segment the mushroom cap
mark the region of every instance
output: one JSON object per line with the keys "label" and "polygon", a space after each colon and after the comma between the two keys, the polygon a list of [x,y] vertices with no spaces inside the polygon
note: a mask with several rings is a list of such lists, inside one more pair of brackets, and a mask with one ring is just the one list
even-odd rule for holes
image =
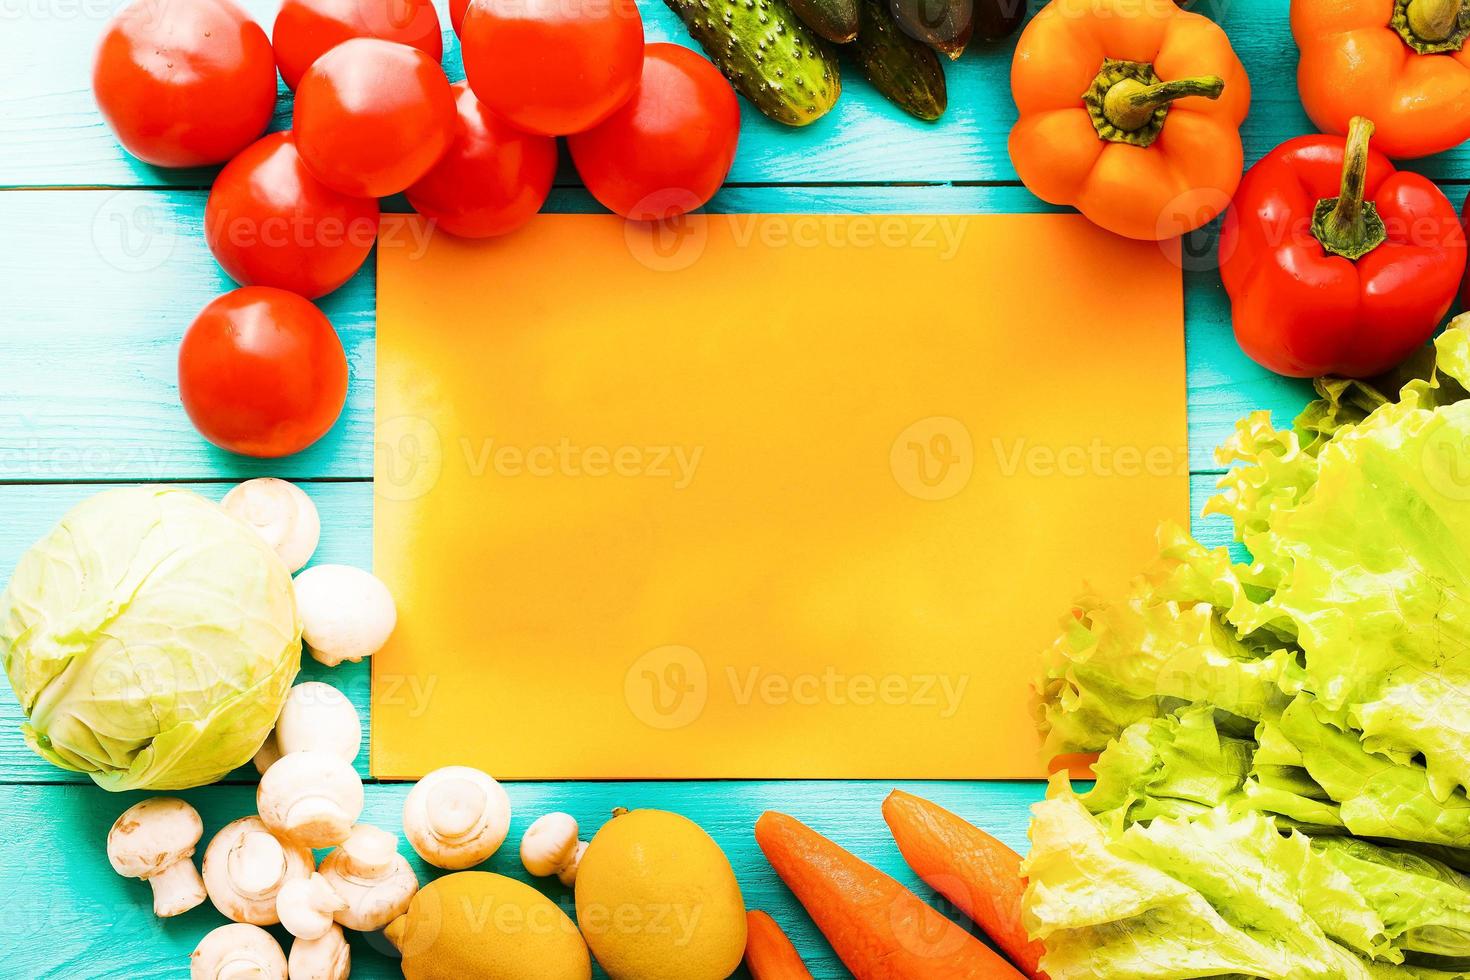
{"label": "mushroom cap", "polygon": [[334,919],[345,928],[367,932],[379,930],[404,913],[419,887],[419,882],[407,860],[396,851],[396,836],[369,825],[359,824],[346,842],[328,854],[321,864],[320,873],[349,906],[335,913]]}
{"label": "mushroom cap", "polygon": [[266,738],[252,760],[258,774],[263,775],[282,755],[274,730]]}
{"label": "mushroom cap", "polygon": [[320,938],[332,927],[334,913],[346,907],[346,902],[335,891],[328,880],[314,871],[308,878],[291,880],[284,884],[277,895],[277,909],[283,927],[295,937],[308,940]]}
{"label": "mushroom cap", "polygon": [[317,509],[308,495],[294,484],[276,478],[260,478],[246,481],[233,488],[221,501],[224,509],[256,530],[277,554],[292,574],[304,567],[316,550],[320,536],[320,521]]}
{"label": "mushroom cap", "polygon": [[574,887],[581,862],[589,846],[589,842],[578,840],[570,861],[557,873],[557,877],[561,884],[569,888]]}
{"label": "mushroom cap", "polygon": [[328,752],[308,750],[288,753],[271,766],[262,777],[257,792],[257,807],[264,824],[278,835],[299,844],[314,848],[334,846],[346,840],[362,811],[365,801],[363,785],[356,771],[339,757]]}
{"label": "mushroom cap", "polygon": [[532,876],[544,877],[557,874],[570,865],[576,855],[579,829],[577,822],[572,816],[563,812],[550,812],[536,819],[525,832],[521,841],[520,854],[523,865]]}
{"label": "mushroom cap", "polygon": [[280,921],[276,901],[280,890],[289,880],[309,877],[315,862],[309,848],[280,839],[255,815],[233,821],[218,832],[206,849],[202,872],[206,890],[211,901],[222,915],[237,922],[272,926]]}
{"label": "mushroom cap", "polygon": [[503,787],[486,773],[470,767],[451,766],[432,771],[415,785],[405,801],[403,824],[405,834],[416,853],[428,863],[448,870],[462,870],[483,862],[498,850],[508,833],[511,816],[509,797]]}
{"label": "mushroom cap", "polygon": [[139,802],[123,812],[114,823],[107,837],[107,852],[109,861],[116,872],[126,877],[147,879],[192,856],[203,833],[203,822],[196,810],[183,800],[172,797],[155,797]]}
{"label": "mushroom cap", "polygon": [[282,754],[308,750],[323,751],[338,756],[350,765],[359,755],[363,737],[361,719],[357,710],[345,694],[331,685],[318,681],[309,681],[292,687],[278,719],[274,737]]}
{"label": "mushroom cap", "polygon": [[287,980],[288,966],[286,957],[277,941],[267,932],[255,925],[232,923],[215,928],[203,938],[190,957],[190,980],[242,980],[247,977],[253,980]]}
{"label": "mushroom cap", "polygon": [[288,964],[290,980],[346,980],[350,973],[351,958],[350,950],[341,927],[334,922],[325,934],[316,939],[296,939],[291,946]]}
{"label": "mushroom cap", "polygon": [[327,666],[335,666],[344,661],[358,661],[375,653],[386,643],[396,625],[396,608],[391,593],[381,581],[367,571],[343,565],[323,564],[303,571],[295,580],[296,599],[303,623],[303,637],[314,657]]}

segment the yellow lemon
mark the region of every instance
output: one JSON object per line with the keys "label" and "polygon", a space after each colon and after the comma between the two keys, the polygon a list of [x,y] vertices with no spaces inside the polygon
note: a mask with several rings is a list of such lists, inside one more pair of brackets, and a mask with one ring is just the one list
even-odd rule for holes
{"label": "yellow lemon", "polygon": [[462,872],[439,878],[417,892],[406,913],[387,927],[386,936],[402,953],[402,969],[407,980],[467,980],[474,977],[490,980],[590,980],[591,968],[587,947],[576,927],[555,903],[527,884],[504,876],[485,872]]}
{"label": "yellow lemon", "polygon": [[595,835],[580,863],[575,884],[575,901],[579,924],[596,958],[612,980],[724,980],[739,966],[745,948],[747,923],[742,895],[729,861],[714,840],[696,824],[680,815],[656,810],[620,811]]}

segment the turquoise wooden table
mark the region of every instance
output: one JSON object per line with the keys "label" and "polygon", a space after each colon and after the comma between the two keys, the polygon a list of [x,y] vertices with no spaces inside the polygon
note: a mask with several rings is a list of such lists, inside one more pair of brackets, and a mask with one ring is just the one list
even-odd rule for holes
{"label": "turquoise wooden table", "polygon": [[[0,450],[0,576],[70,505],[111,484],[173,481],[218,498],[238,479],[269,474],[303,482],[320,507],[324,531],[317,560],[369,565],[371,547],[375,286],[371,265],[323,304],[342,336],[352,368],[351,391],[343,419],[326,440],[299,457],[270,463],[246,461],[214,450],[195,435],[177,402],[174,362],[180,332],[205,303],[230,285],[205,249],[201,228],[209,172],[164,172],[135,162],[121,151],[97,115],[88,87],[91,50],[117,0],[0,0]],[[949,70],[951,110],[937,126],[904,118],[850,70],[839,107],[824,120],[797,132],[768,122],[746,106],[739,155],[714,211],[929,213],[1025,212],[1048,209],[1019,186],[1005,149],[1014,110],[1008,94],[1010,43],[971,50]],[[187,953],[221,918],[207,905],[173,921],[153,918],[146,887],[112,874],[103,843],[109,824],[140,794],[111,795],[32,756],[18,733],[20,714],[8,695],[0,699],[0,977],[174,977],[187,975]],[[707,828],[730,854],[750,906],[768,909],[789,930],[817,978],[847,974],[760,856],[750,832],[756,816],[770,806],[792,813],[928,895],[898,858],[878,811],[890,782],[513,784],[513,842],[537,814],[561,808],[595,828],[615,805],[663,807],[686,813]],[[1190,450],[1196,512],[1219,473],[1211,452],[1238,416],[1256,407],[1291,415],[1307,397],[1307,387],[1272,378],[1238,353],[1207,230],[1190,237],[1185,252]],[[1310,127],[1297,100],[1286,0],[1220,0],[1201,9],[1226,27],[1251,76],[1255,99],[1244,129],[1247,161]],[[1022,848],[1028,805],[1042,795],[1039,783],[943,783],[912,786]],[[184,795],[202,811],[208,835],[229,820],[254,811],[253,771]],[[369,784],[365,820],[397,831],[406,785]],[[325,671],[309,659],[303,675],[341,685],[366,714],[368,665]],[[354,939],[354,977],[398,976],[379,939]],[[689,43],[678,21],[656,0],[643,4],[649,38]],[[567,169],[547,207],[564,213],[597,209]],[[1416,165],[1447,185],[1470,174],[1463,148]],[[519,873],[514,845],[491,860],[490,870]],[[1196,522],[1196,534],[1211,544],[1228,537],[1218,522]],[[454,80],[462,77],[457,45],[446,31],[446,66]],[[253,0],[247,6],[269,28],[275,0]],[[1045,352],[1044,325],[1019,324]],[[289,125],[290,101],[283,88],[276,125]],[[547,893],[569,907],[568,891],[552,883]]]}

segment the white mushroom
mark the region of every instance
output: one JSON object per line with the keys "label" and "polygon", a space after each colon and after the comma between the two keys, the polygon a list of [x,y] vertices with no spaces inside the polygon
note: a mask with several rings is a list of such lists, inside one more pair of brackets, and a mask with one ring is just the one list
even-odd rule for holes
{"label": "white mushroom", "polygon": [[319,544],[320,523],[317,509],[305,492],[295,485],[280,479],[263,478],[249,480],[233,488],[223,499],[222,506],[230,513],[256,530],[279,556],[293,574],[306,565]]}
{"label": "white mushroom", "polygon": [[589,846],[588,842],[579,840],[577,844],[571,861],[556,874],[560,883],[569,888],[573,887],[575,884],[581,860]]}
{"label": "white mushroom", "polygon": [[277,740],[276,735],[273,730],[268,736],[253,758],[252,761],[259,774],[263,775],[282,755]]}
{"label": "white mushroom", "polygon": [[206,899],[206,891],[192,858],[203,831],[202,821],[195,809],[183,800],[170,797],[158,797],[145,800],[124,811],[114,823],[107,837],[107,855],[112,866],[119,875],[149,881],[152,887],[155,914],[161,918],[178,915],[201,904]]}
{"label": "white mushroom", "polygon": [[508,833],[511,815],[510,801],[503,787],[486,773],[470,767],[452,766],[434,770],[416,784],[406,799],[403,818],[404,832],[414,850],[429,864],[449,870],[462,870],[481,863],[497,851]]}
{"label": "white mushroom", "polygon": [[308,878],[289,881],[280,889],[277,898],[277,910],[282,926],[296,938],[309,940],[321,938],[333,927],[335,913],[346,908],[346,903],[321,874],[313,872]]}
{"label": "white mushroom", "polygon": [[287,960],[279,944],[269,933],[255,925],[234,923],[218,927],[207,934],[190,956],[190,980],[288,980]]}
{"label": "white mushroom", "polygon": [[407,860],[397,853],[397,839],[395,835],[366,824],[359,824],[348,839],[322,861],[320,872],[349,906],[335,914],[336,921],[345,928],[367,932],[379,930],[406,911],[419,886],[417,879]]}
{"label": "white mushroom", "polygon": [[303,637],[313,657],[326,666],[334,667],[345,661],[357,662],[375,653],[384,646],[396,625],[396,608],[392,597],[385,585],[369,572],[347,566],[326,564],[308,569],[295,578],[296,600],[303,623]]}
{"label": "white mushroom", "polygon": [[349,976],[351,960],[350,950],[340,926],[333,924],[322,937],[310,940],[298,938],[292,944],[288,964],[290,980],[345,980]]}
{"label": "white mushroom", "polygon": [[364,792],[360,776],[350,765],[337,756],[321,751],[299,751],[283,755],[262,777],[257,792],[257,806],[261,819],[269,829],[284,839],[312,848],[331,847],[347,839],[364,806]]}
{"label": "white mushroom", "polygon": [[361,720],[357,710],[347,696],[332,685],[317,681],[308,681],[292,688],[276,723],[275,738],[282,755],[303,751],[323,751],[337,756],[350,765],[355,761],[360,751],[363,736]]}
{"label": "white mushroom", "polygon": [[532,823],[523,836],[520,849],[521,862],[529,874],[539,877],[557,876],[565,885],[571,886],[575,882],[576,870],[586,846],[578,840],[579,829],[576,820],[567,813],[553,812],[544,815]]}
{"label": "white mushroom", "polygon": [[281,889],[288,881],[307,878],[312,872],[314,861],[309,848],[278,839],[258,817],[250,816],[233,821],[218,832],[208,846],[203,863],[203,880],[210,899],[221,914],[233,921],[258,925],[274,925],[280,921],[275,902]]}
{"label": "white mushroom", "polygon": [[282,755],[305,750],[325,751],[338,756],[350,764],[355,761],[360,752],[363,737],[361,718],[352,702],[341,691],[329,684],[317,681],[307,681],[292,688],[276,722],[276,726],[254,758],[255,767],[263,775]]}

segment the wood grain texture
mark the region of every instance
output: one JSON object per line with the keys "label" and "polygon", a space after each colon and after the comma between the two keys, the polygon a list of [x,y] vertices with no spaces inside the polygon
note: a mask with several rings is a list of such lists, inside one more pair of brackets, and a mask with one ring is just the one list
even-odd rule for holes
{"label": "wood grain texture", "polygon": [[[0,193],[0,229],[13,244],[0,266],[0,295],[6,299],[6,315],[0,319],[0,364],[6,371],[5,411],[0,412],[0,481],[216,479],[250,476],[368,478],[372,473],[374,365],[375,279],[371,261],[352,281],[321,304],[340,332],[349,360],[352,381],[343,417],[326,439],[299,456],[273,463],[243,459],[214,449],[195,433],[176,400],[177,341],[200,308],[232,285],[213,261],[202,238],[203,192],[170,191],[41,191]],[[1306,386],[1277,378],[1246,360],[1233,340],[1228,301],[1213,266],[1213,230],[1193,236],[1184,252],[1191,461],[1197,471],[1214,468],[1211,452],[1238,418],[1255,407],[1293,413],[1307,394]],[[716,212],[957,214],[1051,210],[1021,188],[925,187],[727,188],[713,202]],[[584,213],[595,206],[582,190],[556,193],[551,210]],[[1127,315],[1126,283],[1120,283],[1117,308],[1098,310],[1096,329],[1107,330],[1110,318]],[[1017,324],[1015,329],[1035,332],[1037,357],[1049,356],[1045,324]],[[965,289],[962,271],[952,283],[916,284],[911,288]],[[409,240],[391,247],[418,247]]]}
{"label": "wood grain texture", "polygon": [[[878,95],[849,63],[844,63],[842,100],[830,115],[799,131],[768,121],[742,100],[743,131],[731,182],[748,183],[1016,181],[1005,144],[1016,113],[1008,90],[1013,40],[999,44],[976,44],[960,61],[946,65],[950,109],[938,123],[919,126]],[[207,186],[210,171],[165,171],[137,162],[119,148],[98,115],[90,89],[91,54],[109,16],[124,0],[6,0],[0,18],[0,186]],[[1252,81],[1252,110],[1243,130],[1247,161],[1253,161],[1286,138],[1314,130],[1298,102],[1295,76],[1296,50],[1289,31],[1286,0],[1205,0],[1193,6],[1225,27]],[[658,0],[640,0],[648,39],[694,46],[676,17]],[[1470,152],[1462,148],[1416,163],[1416,168],[1437,177],[1463,177]],[[449,31],[444,0],[436,0],[445,29],[445,69],[453,81],[464,77],[457,41]],[[279,0],[245,0],[244,5],[269,31]],[[282,85],[274,127],[290,127],[290,94]],[[564,167],[563,180],[576,181]]]}
{"label": "wood grain texture", "polygon": [[[121,0],[0,0],[0,188],[165,188],[160,190],[18,191],[0,195],[0,482],[0,579],[68,507],[112,481],[183,481],[216,498],[240,477],[269,474],[304,480],[322,510],[324,530],[318,561],[370,562],[374,322],[374,277],[366,270],[323,304],[344,339],[354,377],[345,416],[327,440],[299,457],[268,465],[213,451],[194,434],[177,403],[173,366],[180,332],[205,303],[230,286],[204,248],[200,227],[209,171],[166,172],[139,164],[118,147],[95,111],[88,75],[94,41]],[[844,99],[828,118],[802,131],[780,127],[743,105],[744,126],[736,166],[711,211],[795,213],[975,213],[1049,210],[1015,183],[1005,138],[1015,116],[1008,90],[1011,43],[974,50],[948,70],[951,110],[937,126],[917,125],[884,101],[853,71],[846,72]],[[108,826],[139,794],[111,795],[32,756],[18,736],[19,713],[8,694],[0,691],[0,861],[9,894],[0,907],[0,977],[82,980],[107,977],[170,978],[187,976],[187,953],[221,919],[208,907],[169,922],[151,916],[147,886],[112,875],[102,848]],[[767,806],[789,811],[930,897],[903,866],[880,818],[879,803],[891,785],[876,782],[514,783],[512,839],[488,867],[516,873],[515,840],[533,817],[552,809],[566,809],[594,829],[614,805],[655,806],[684,812],[710,831],[730,855],[751,906],[766,908],[788,930],[819,979],[848,975],[759,855],[750,831]],[[1274,378],[1245,360],[1231,337],[1229,306],[1213,267],[1213,233],[1206,230],[1186,243],[1185,271],[1192,492],[1196,513],[1213,488],[1211,449],[1246,410],[1269,407],[1283,422],[1308,396],[1307,386]],[[1248,161],[1311,127],[1297,101],[1286,0],[1207,0],[1196,6],[1226,27],[1251,75],[1255,99],[1243,131]],[[1028,805],[1043,794],[1038,783],[942,783],[905,786],[951,807],[1021,849]],[[227,784],[184,793],[204,814],[207,833],[253,809],[253,771],[241,770]],[[397,831],[406,785],[369,784],[366,820]],[[366,712],[368,671],[364,664],[327,670],[309,661],[303,676],[331,680]],[[379,939],[356,938],[354,978],[398,976]],[[642,0],[650,39],[689,43],[683,29],[659,0]],[[564,162],[552,211],[598,211]],[[1463,148],[1413,165],[1440,180],[1463,180],[1470,152]],[[1210,545],[1229,539],[1223,521],[1195,522],[1194,532]],[[1127,284],[1120,284],[1117,308],[1098,311],[1097,330],[1127,312]],[[456,42],[447,35],[445,66],[452,78],[463,77]],[[1037,356],[1049,356],[1045,324],[1017,324],[1036,335]],[[277,0],[244,0],[267,27]],[[289,126],[290,103],[283,90],[275,127]],[[553,883],[547,893],[567,905],[567,892]],[[572,723],[549,712],[546,724]]]}
{"label": "wood grain texture", "polygon": [[[0,798],[0,859],[8,880],[21,884],[0,907],[0,975],[31,980],[99,980],[124,976],[140,980],[186,977],[188,954],[207,930],[225,922],[208,903],[174,920],[155,919],[147,885],[115,876],[107,863],[104,840],[112,821],[143,794],[109,795],[86,787],[33,785],[9,788]],[[823,939],[768,866],[753,839],[752,828],[761,811],[774,808],[792,814],[930,899],[935,895],[905,867],[880,815],[881,800],[896,785],[934,800],[981,824],[1012,847],[1024,850],[1029,806],[1044,795],[1042,783],[909,783],[737,782],[729,783],[524,783],[508,786],[514,814],[509,839],[483,869],[525,878],[517,857],[518,839],[533,818],[555,809],[570,812],[589,835],[618,807],[672,809],[696,820],[721,843],[734,868],[748,906],[769,911],[789,933],[817,979],[848,977]],[[205,841],[224,823],[254,811],[253,790],[242,786],[222,786],[180,794],[198,808],[205,822]],[[353,979],[400,977],[380,935],[353,936]],[[408,786],[371,786],[363,821],[397,831]],[[552,880],[537,885],[570,912],[570,892]],[[403,842],[399,850],[412,861],[422,883],[436,876]],[[65,828],[65,845],[58,846],[58,828]],[[290,939],[278,928],[272,930],[283,943]]]}

